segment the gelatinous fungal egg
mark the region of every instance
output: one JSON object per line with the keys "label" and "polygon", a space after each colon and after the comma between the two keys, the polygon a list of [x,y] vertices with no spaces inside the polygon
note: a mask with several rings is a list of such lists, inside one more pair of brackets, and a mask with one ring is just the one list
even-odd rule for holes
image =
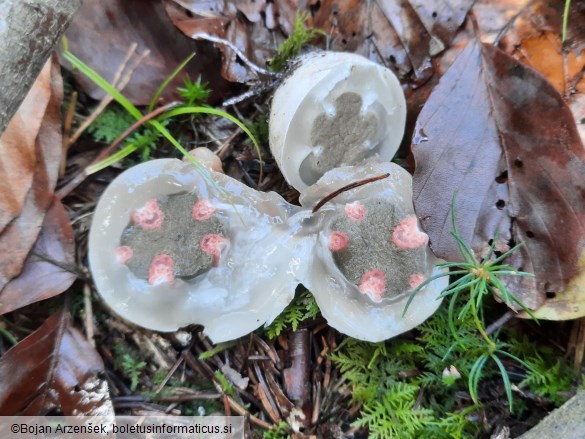
{"label": "gelatinous fungal egg", "polygon": [[406,105],[402,89],[397,78],[390,70],[354,53],[316,51],[299,57],[291,72],[274,94],[269,122],[270,148],[286,180],[294,187],[301,192],[314,183],[327,171],[340,166],[357,164],[367,158],[376,157],[380,160],[390,160],[396,152],[403,136],[406,116]]}
{"label": "gelatinous fungal egg", "polygon": [[[404,316],[405,305],[415,289],[428,278],[438,273],[436,266],[439,261],[430,251],[426,234],[419,228],[412,202],[412,180],[407,171],[394,164],[370,162],[360,166],[338,168],[327,173],[301,196],[301,204],[309,209],[327,195],[350,183],[389,173],[388,177],[342,193],[327,203],[315,214],[321,226],[315,249],[315,257],[309,277],[304,283],[312,291],[323,314],[331,326],[350,336],[367,341],[380,341],[399,334],[420,324],[434,312],[440,304],[439,295],[447,282],[446,278],[437,279],[418,291]],[[343,235],[343,245],[337,244]]]}
{"label": "gelatinous fungal egg", "polygon": [[116,313],[129,321],[153,330],[172,331],[190,324],[202,324],[205,332],[216,343],[245,335],[275,318],[293,298],[298,276],[296,241],[287,220],[301,209],[284,202],[276,193],[260,193],[224,175],[210,171],[206,176],[191,165],[174,159],[162,159],[141,164],[124,172],[113,181],[101,197],[95,212],[89,237],[89,254],[90,266],[97,289],[104,300]]}

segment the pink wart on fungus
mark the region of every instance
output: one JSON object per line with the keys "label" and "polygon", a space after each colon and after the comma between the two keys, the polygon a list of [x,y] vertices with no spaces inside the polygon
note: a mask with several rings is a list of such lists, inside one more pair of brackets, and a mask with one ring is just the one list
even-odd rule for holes
{"label": "pink wart on fungus", "polygon": [[333,231],[329,236],[329,240],[328,249],[333,252],[341,251],[346,250],[349,242],[348,236],[344,233],[339,231]]}
{"label": "pink wart on fungus", "polygon": [[224,237],[217,234],[207,234],[203,236],[200,242],[200,246],[203,252],[207,253],[213,257],[213,263],[214,267],[217,267],[219,263],[219,259],[221,252],[221,248],[229,241]]}
{"label": "pink wart on fungus", "polygon": [[426,245],[429,239],[428,235],[419,229],[416,215],[409,215],[397,225],[392,234],[392,241],[399,249],[408,250],[418,248]]}
{"label": "pink wart on fungus", "polygon": [[148,200],[145,206],[133,212],[132,217],[132,221],[144,229],[152,230],[160,228],[162,226],[164,219],[164,215],[156,199],[152,198],[153,199]]}
{"label": "pink wart on fungus", "polygon": [[426,279],[424,275],[420,273],[414,273],[410,275],[408,280],[409,286],[411,290],[414,290],[422,284]]}
{"label": "pink wart on fungus", "polygon": [[362,276],[358,289],[362,294],[366,294],[375,302],[380,302],[383,298],[386,287],[385,282],[385,277],[384,273],[380,270],[375,269],[367,272]]}
{"label": "pink wart on fungus", "polygon": [[365,206],[358,201],[351,203],[347,203],[344,208],[345,213],[350,220],[354,222],[361,222],[365,218],[366,214],[366,210]]}
{"label": "pink wart on fungus", "polygon": [[205,221],[212,217],[216,210],[216,209],[209,201],[205,199],[201,199],[196,202],[193,207],[192,211],[192,215],[195,220],[200,221]]}
{"label": "pink wart on fungus", "polygon": [[115,251],[116,256],[118,261],[123,264],[125,264],[131,259],[133,255],[133,251],[131,247],[127,246],[118,246]]}
{"label": "pink wart on fungus", "polygon": [[149,267],[148,274],[148,283],[151,285],[156,285],[160,284],[164,282],[171,283],[174,281],[173,265],[174,265],[173,259],[168,255],[164,254],[160,254],[153,259]]}

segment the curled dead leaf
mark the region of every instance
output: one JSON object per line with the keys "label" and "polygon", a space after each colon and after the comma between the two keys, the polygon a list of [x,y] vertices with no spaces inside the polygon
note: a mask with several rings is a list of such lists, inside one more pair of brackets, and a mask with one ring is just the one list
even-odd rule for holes
{"label": "curled dead leaf", "polygon": [[402,77],[410,75],[412,80],[418,84],[426,82],[434,72],[430,59],[448,47],[473,4],[473,0],[451,0],[442,2],[441,7],[435,2],[424,0],[379,0],[366,2],[357,0],[343,0],[334,2],[321,2],[313,20],[314,26],[322,28],[332,37],[331,49],[356,52],[379,62],[393,69]]}

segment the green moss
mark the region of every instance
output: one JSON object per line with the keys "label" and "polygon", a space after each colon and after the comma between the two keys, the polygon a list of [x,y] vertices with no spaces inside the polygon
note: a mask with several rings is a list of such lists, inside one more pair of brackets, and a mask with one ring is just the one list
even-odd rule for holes
{"label": "green moss", "polygon": [[264,439],[286,439],[290,438],[291,430],[290,426],[286,422],[282,421],[276,425],[272,428],[264,432],[263,435]]}
{"label": "green moss", "polygon": [[118,342],[113,349],[115,367],[130,381],[130,389],[135,392],[141,377],[142,371],[146,366],[147,363],[137,358],[137,353],[132,350],[124,342]]}
{"label": "green moss", "polygon": [[319,29],[314,29],[308,28],[306,24],[307,20],[307,15],[297,12],[295,18],[293,31],[278,49],[275,55],[270,61],[270,69],[277,72],[282,70],[286,65],[287,61],[299,54],[302,47],[319,35],[326,35],[325,32]]}
{"label": "green moss", "polygon": [[300,323],[308,319],[314,318],[318,315],[320,311],[316,303],[314,298],[310,292],[305,290],[295,296],[295,298],[285,309],[265,330],[265,331],[269,338],[273,338],[278,337],[283,330],[290,327],[294,330],[298,329]]}

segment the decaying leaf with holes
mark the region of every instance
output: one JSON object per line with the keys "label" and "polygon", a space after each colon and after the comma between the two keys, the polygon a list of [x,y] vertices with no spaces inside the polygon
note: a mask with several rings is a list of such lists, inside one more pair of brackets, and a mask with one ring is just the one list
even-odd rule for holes
{"label": "decaying leaf with holes", "polygon": [[104,376],[104,368],[102,359],[81,333],[72,325],[69,313],[65,311],[59,311],[47,319],[38,329],[7,352],[0,359],[0,416],[35,416],[44,415],[50,412],[61,412],[66,416],[95,416],[114,417],[114,411],[109,395],[108,384]]}
{"label": "decaying leaf with holes", "polygon": [[[425,231],[429,234],[432,248],[437,256],[449,260],[457,261],[461,259],[455,240],[451,235],[451,203],[453,192],[457,192],[456,210],[459,233],[481,258],[492,239],[498,239],[497,247],[503,250],[513,244],[526,243],[507,262],[520,270],[533,272],[535,277],[508,277],[505,282],[510,291],[529,308],[537,309],[546,303],[547,297],[561,297],[566,290],[583,297],[585,293],[584,285],[567,290],[583,271],[582,262],[585,249],[585,152],[571,113],[554,87],[539,74],[492,46],[473,41],[445,74],[427,102],[418,119],[413,144],[416,166],[414,178],[414,195],[415,209]],[[585,315],[585,307],[575,305],[557,313],[556,318],[571,318]]]}

